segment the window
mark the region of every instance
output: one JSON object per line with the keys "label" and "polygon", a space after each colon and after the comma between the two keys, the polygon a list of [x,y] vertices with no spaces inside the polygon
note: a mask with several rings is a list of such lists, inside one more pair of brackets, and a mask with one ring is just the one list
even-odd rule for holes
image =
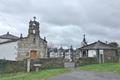
{"label": "window", "polygon": [[35,30],[33,30],[33,34],[35,34]]}

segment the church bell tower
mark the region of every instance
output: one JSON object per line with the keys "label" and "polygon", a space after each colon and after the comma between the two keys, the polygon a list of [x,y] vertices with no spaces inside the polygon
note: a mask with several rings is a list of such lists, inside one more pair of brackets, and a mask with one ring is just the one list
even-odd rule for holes
{"label": "church bell tower", "polygon": [[30,20],[29,25],[28,36],[40,36],[39,26],[39,22],[36,21],[36,17],[33,17],[34,20],[32,20],[34,21]]}

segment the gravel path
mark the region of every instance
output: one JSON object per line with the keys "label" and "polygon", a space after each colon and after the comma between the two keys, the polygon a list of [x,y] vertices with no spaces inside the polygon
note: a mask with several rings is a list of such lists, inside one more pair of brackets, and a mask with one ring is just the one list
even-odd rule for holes
{"label": "gravel path", "polygon": [[67,73],[53,77],[52,77],[47,80],[120,80],[120,75],[114,74],[115,73],[106,72],[102,72],[88,71],[72,71],[74,72]]}

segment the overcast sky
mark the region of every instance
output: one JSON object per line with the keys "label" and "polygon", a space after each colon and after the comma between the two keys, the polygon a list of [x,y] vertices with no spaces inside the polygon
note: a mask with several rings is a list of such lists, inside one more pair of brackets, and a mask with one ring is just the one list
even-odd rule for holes
{"label": "overcast sky", "polygon": [[63,45],[64,46],[68,46],[72,45],[75,47],[79,47],[83,38],[83,34],[86,34],[87,41],[90,43],[98,40],[105,41],[118,41],[119,43],[120,37],[120,0],[0,0],[0,34],[4,34],[8,31],[13,34],[19,36],[21,32],[25,36],[27,36],[28,24],[29,20],[32,19],[33,16],[36,16],[41,25],[40,24],[40,29],[41,37],[42,37],[46,36],[49,44],[53,44],[57,46]]}

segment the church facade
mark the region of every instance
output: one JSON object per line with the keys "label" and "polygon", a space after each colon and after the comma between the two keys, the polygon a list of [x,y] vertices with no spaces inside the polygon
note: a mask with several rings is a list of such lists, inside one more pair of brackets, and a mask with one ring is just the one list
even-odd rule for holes
{"label": "church facade", "polygon": [[[27,58],[35,59],[40,58],[46,58],[47,56],[47,42],[45,36],[43,40],[40,36],[39,24],[40,26],[39,21],[38,23],[35,19],[35,16],[33,21],[31,20],[30,19],[28,33],[27,37],[22,37],[22,33],[20,37],[17,37],[13,35],[9,34],[8,33],[4,35],[5,36],[3,40],[2,38],[3,38],[3,34],[0,38],[0,52],[3,52],[1,53],[0,54],[0,56],[3,56],[3,58],[10,60],[9,56],[14,56],[13,57],[13,58],[11,57],[11,59],[16,60],[18,61],[23,60]],[[6,47],[6,51],[2,49],[3,47],[4,46]],[[9,39],[6,38],[10,37],[9,38]],[[14,39],[11,38],[15,37],[14,38]],[[9,36],[11,35],[12,37]],[[10,50],[7,50],[8,49],[10,49]],[[11,50],[10,48],[12,48]]]}

